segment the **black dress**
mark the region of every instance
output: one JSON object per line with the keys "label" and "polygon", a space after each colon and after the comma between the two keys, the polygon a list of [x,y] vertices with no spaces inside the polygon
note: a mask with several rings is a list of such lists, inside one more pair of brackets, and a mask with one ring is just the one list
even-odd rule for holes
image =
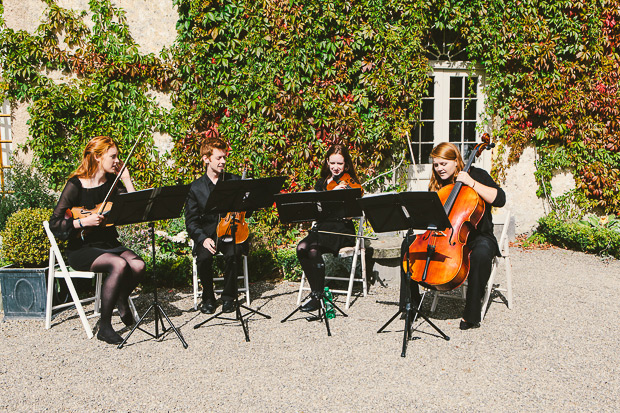
{"label": "black dress", "polygon": [[[64,189],[49,221],[50,228],[56,237],[62,240],[68,240],[66,254],[69,265],[79,271],[89,271],[94,260],[104,253],[113,253],[118,255],[127,250],[118,240],[118,233],[115,227],[91,227],[81,236],[81,230],[73,227],[73,218],[66,215],[67,210],[77,206],[92,209],[104,200],[112,185],[115,178],[114,174],[106,174],[106,182],[98,187],[90,188],[84,188],[79,179],[75,176],[69,179]],[[117,187],[110,197],[110,202],[114,202],[114,198],[117,194],[127,192],[122,183],[118,182]]]}

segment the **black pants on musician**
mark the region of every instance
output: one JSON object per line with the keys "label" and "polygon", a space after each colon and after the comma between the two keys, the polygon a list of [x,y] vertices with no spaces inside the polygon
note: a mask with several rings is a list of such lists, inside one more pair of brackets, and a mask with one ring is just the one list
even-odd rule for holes
{"label": "black pants on musician", "polygon": [[[477,236],[467,244],[471,248],[470,261],[470,270],[467,279],[468,284],[466,296],[465,308],[463,314],[463,319],[470,323],[477,323],[481,322],[482,301],[492,268],[492,262],[498,251],[497,240],[484,236]],[[418,283],[408,278],[401,266],[401,277],[400,300],[401,309],[404,308],[407,295],[407,280],[409,282],[412,304],[417,307],[421,299]],[[408,246],[406,238],[401,245],[401,256],[404,257],[407,252]]]}
{"label": "black pants on musician", "polygon": [[[217,244],[217,248],[216,253],[221,252],[224,257],[225,266],[224,271],[224,287],[221,295],[222,301],[233,300],[237,298],[237,277],[243,264],[242,254],[247,252],[248,249],[247,242],[236,246],[233,242],[224,242],[220,240]],[[212,299],[215,302],[215,296],[213,283],[214,273],[213,262],[214,264],[214,254],[212,253],[201,244],[198,244],[196,251],[196,258],[197,270],[203,289],[202,300]],[[238,253],[237,260],[237,272],[234,264],[236,251]]]}

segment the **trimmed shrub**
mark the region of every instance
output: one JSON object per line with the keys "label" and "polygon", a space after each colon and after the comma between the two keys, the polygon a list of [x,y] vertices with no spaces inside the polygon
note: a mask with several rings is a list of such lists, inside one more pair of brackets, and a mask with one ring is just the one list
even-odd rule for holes
{"label": "trimmed shrub", "polygon": [[16,212],[8,218],[5,229],[1,232],[2,240],[2,244],[1,253],[4,261],[9,262],[18,267],[46,267],[49,255],[49,251],[50,245],[41,222],[48,220],[52,213],[52,209],[40,208],[27,208]]}

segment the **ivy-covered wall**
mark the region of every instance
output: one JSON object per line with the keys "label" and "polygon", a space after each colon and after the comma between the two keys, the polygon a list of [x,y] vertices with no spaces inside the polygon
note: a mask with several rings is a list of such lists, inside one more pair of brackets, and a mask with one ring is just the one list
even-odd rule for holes
{"label": "ivy-covered wall", "polygon": [[[62,9],[52,0],[46,0],[43,22],[34,33],[5,28],[0,39],[4,80],[1,91],[13,102],[27,102],[30,116],[28,147],[42,168],[59,186],[76,163],[83,143],[96,134],[110,134],[127,146],[140,136],[145,140],[134,165],[141,186],[191,180],[201,169],[197,151],[200,136],[218,134],[229,141],[234,150],[233,167],[239,167],[247,157],[256,176],[283,174],[291,177],[290,188],[307,187],[317,174],[322,155],[330,142],[343,141],[349,145],[364,176],[371,177],[406,155],[404,137],[415,124],[429,69],[424,47],[433,29],[457,31],[471,61],[487,70],[487,119],[501,145],[496,170],[500,177],[528,146],[535,146],[538,156],[537,176],[542,194],[551,190],[549,183],[556,170],[572,170],[584,203],[617,213],[620,202],[620,118],[617,44],[619,37],[620,1],[482,1],[392,0],[328,1],[174,0],[178,15],[175,42],[158,53],[145,54],[135,42],[124,11],[108,0],[89,0],[87,13]],[[155,150],[154,132],[170,137],[174,147],[169,154]],[[169,106],[158,103],[157,94],[171,97]]]}

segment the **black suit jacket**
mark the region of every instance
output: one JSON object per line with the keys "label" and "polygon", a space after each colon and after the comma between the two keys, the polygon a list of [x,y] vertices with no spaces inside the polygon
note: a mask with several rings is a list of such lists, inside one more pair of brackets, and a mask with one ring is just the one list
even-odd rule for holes
{"label": "black suit jacket", "polygon": [[[220,218],[219,214],[205,214],[204,208],[212,191],[215,186],[205,173],[205,174],[193,182],[191,185],[185,208],[185,221],[188,234],[194,242],[194,254],[198,245],[203,243],[205,239],[209,238],[216,239],[216,230]],[[220,178],[226,180],[238,180],[241,178],[237,175],[225,172]]]}

